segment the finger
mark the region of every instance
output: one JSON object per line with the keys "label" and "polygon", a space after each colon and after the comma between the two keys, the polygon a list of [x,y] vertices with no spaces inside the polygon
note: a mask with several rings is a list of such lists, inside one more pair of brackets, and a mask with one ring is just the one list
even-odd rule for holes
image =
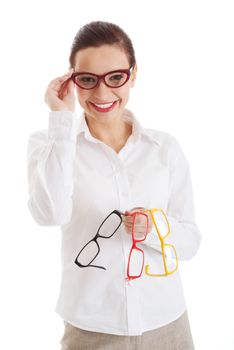
{"label": "finger", "polygon": [[63,98],[67,92],[67,89],[69,81],[67,80],[65,80],[62,84],[58,92],[58,96],[59,98]]}
{"label": "finger", "polygon": [[130,234],[132,234],[132,230],[126,227],[125,226],[125,231]]}
{"label": "finger", "polygon": [[[146,226],[146,221],[142,218],[136,218],[134,222],[134,226],[139,226],[137,225]],[[124,223],[133,225],[133,217],[131,216],[127,216],[129,217],[125,217],[123,220]]]}
{"label": "finger", "polygon": [[67,73],[58,78],[58,79],[62,79],[71,77],[71,75],[72,75],[74,70],[73,69],[72,67]]}
{"label": "finger", "polygon": [[70,77],[69,79],[67,87],[67,90],[68,94],[72,94],[74,91],[74,83]]}
{"label": "finger", "polygon": [[70,77],[64,76],[66,77],[58,78],[50,83],[49,86],[49,88],[56,89],[60,88],[69,78]]}
{"label": "finger", "polygon": [[[143,231],[141,232],[146,231],[146,226],[141,224],[137,225],[134,225],[134,228],[135,231]],[[132,228],[133,226],[132,224],[130,224],[127,223],[123,225],[128,228]]]}
{"label": "finger", "polygon": [[128,228],[131,228],[132,226],[132,224],[125,223],[124,226]]}
{"label": "finger", "polygon": [[128,217],[124,217],[123,220],[124,223],[131,223],[132,225],[133,221],[133,217],[129,216]]}
{"label": "finger", "polygon": [[59,77],[52,80],[49,84],[50,88],[51,87],[58,85],[62,83],[71,77],[71,76],[73,72],[73,68],[68,71],[70,72],[68,72],[62,76]]}

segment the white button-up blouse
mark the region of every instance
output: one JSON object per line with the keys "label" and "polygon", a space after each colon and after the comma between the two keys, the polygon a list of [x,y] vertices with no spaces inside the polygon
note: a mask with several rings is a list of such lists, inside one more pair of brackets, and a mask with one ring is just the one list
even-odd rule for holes
{"label": "white button-up blouse", "polygon": [[[122,212],[136,207],[153,208],[162,208],[166,215],[170,224],[171,233],[165,241],[175,246],[179,260],[191,259],[199,248],[201,237],[195,222],[192,187],[188,162],[178,141],[171,135],[162,131],[143,128],[133,113],[125,109],[123,115],[124,120],[133,126],[131,135],[118,154],[112,148],[92,136],[87,125],[84,113],[78,118],[75,113],[67,111],[50,111],[48,130],[36,131],[30,135],[28,143],[28,173],[29,193],[28,206],[32,216],[39,225],[60,226],[62,233],[62,271],[60,291],[55,311],[66,321],[75,326],[86,330],[121,335],[140,335],[144,332],[166,325],[179,317],[186,308],[179,271],[171,275],[160,277],[148,276],[143,272],[141,277],[130,281],[126,279],[128,257],[132,244],[132,236],[125,231],[123,223],[110,239],[98,239],[100,252],[94,261],[95,265],[105,266],[106,270],[92,267],[80,268],[74,261],[81,248],[96,235],[99,226],[109,213],[116,209]],[[145,264],[149,264],[152,271],[161,253],[159,241],[156,234],[150,231],[145,241],[137,244],[144,251]]]}

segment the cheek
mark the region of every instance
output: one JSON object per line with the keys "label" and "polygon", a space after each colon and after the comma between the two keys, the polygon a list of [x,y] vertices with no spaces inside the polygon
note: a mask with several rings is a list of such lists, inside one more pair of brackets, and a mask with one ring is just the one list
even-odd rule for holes
{"label": "cheek", "polygon": [[117,96],[121,98],[123,100],[127,100],[129,97],[129,91],[130,93],[129,89],[130,90],[128,86],[125,87],[125,86],[121,88],[120,88],[118,92],[117,91]]}
{"label": "cheek", "polygon": [[87,100],[88,100],[91,94],[88,90],[84,90],[84,89],[77,88],[76,91],[78,99],[81,104],[85,102]]}

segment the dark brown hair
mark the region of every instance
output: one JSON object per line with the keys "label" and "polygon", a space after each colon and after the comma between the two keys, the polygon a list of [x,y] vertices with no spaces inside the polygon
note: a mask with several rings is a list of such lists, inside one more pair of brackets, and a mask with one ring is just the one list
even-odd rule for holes
{"label": "dark brown hair", "polygon": [[132,42],[126,33],[117,25],[109,22],[98,21],[94,21],[87,24],[80,28],[75,37],[72,44],[70,56],[69,58],[70,68],[74,68],[75,62],[75,56],[77,52],[83,49],[90,47],[99,47],[106,44],[114,45],[118,45],[126,54],[128,58],[130,66],[135,65],[136,63],[135,54]]}

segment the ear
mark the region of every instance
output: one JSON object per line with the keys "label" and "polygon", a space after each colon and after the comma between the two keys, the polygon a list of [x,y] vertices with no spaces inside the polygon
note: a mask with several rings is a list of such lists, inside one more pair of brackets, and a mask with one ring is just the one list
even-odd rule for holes
{"label": "ear", "polygon": [[134,87],[137,73],[137,68],[138,70],[137,64],[135,64],[132,70],[132,72],[130,78],[130,84],[131,82],[130,86],[133,87]]}

